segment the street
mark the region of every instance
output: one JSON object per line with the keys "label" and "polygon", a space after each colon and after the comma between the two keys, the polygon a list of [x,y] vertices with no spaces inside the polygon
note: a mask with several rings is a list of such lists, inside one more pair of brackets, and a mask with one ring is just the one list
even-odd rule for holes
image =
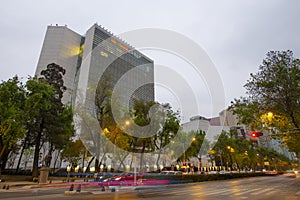
{"label": "street", "polygon": [[239,179],[234,179],[222,181],[216,181],[187,184],[149,187],[142,187],[135,190],[131,189],[121,189],[114,192],[109,191],[101,192],[99,188],[92,187],[88,188],[82,188],[82,194],[70,195],[65,195],[64,192],[69,189],[56,187],[50,188],[28,189],[24,188],[17,188],[9,190],[0,190],[0,199],[13,200],[21,200],[37,199],[35,200],[60,199],[72,200],[81,199],[118,199],[123,200],[128,199],[143,199],[164,200],[168,197],[168,200],[183,200],[181,199],[194,200],[198,199],[211,200],[217,199],[228,200],[236,199],[267,200],[280,199],[293,200],[300,199],[300,179],[296,179],[288,176],[280,175],[282,176],[276,176],[258,177]]}

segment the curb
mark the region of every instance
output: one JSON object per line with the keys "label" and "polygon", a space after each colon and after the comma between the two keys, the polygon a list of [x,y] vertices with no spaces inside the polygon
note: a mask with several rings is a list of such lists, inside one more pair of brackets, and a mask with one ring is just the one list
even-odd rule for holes
{"label": "curb", "polygon": [[72,196],[70,195],[83,195],[94,194],[92,192],[84,191],[79,192],[75,191],[66,191],[65,190],[64,195]]}

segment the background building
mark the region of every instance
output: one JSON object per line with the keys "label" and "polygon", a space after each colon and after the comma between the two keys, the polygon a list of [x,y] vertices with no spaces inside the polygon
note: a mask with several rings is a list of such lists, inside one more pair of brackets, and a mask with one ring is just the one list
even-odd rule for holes
{"label": "background building", "polygon": [[[60,26],[56,24],[48,26],[44,40],[35,75],[40,76],[41,71],[46,69],[48,64],[53,63],[58,64],[67,71],[63,78],[67,89],[64,93],[62,100],[64,104],[70,104],[74,106],[77,101],[82,103],[89,114],[95,114],[95,94],[100,82],[104,77],[108,77],[109,84],[111,85],[110,90],[114,90],[118,85],[121,80],[122,82],[121,89],[118,94],[122,108],[132,108],[133,104],[135,100],[154,101],[154,64],[152,60],[101,26],[95,24],[88,29],[84,35],[79,34],[70,29],[66,26]],[[85,144],[89,150],[94,149],[88,147],[90,143],[95,146],[95,142],[88,138],[85,142]],[[97,128],[93,133],[96,139],[100,136]],[[78,134],[81,134],[81,126],[75,128]],[[97,144],[95,148],[100,148]]]}
{"label": "background building", "polygon": [[71,30],[65,26],[60,26],[56,25],[54,26],[48,26],[44,40],[40,56],[38,62],[36,70],[35,75],[39,76],[42,70],[46,69],[47,65],[51,63],[57,64],[63,67],[66,71],[64,78],[63,76],[65,86],[67,87],[67,91],[64,94],[63,99],[63,103],[69,103],[70,101],[74,85],[74,79],[77,67],[80,65],[78,53],[84,38],[77,33]]}
{"label": "background building", "polygon": [[[126,74],[127,77],[122,94],[124,98],[130,98],[130,104],[135,100],[154,101],[154,72],[153,61],[123,41],[101,26],[95,24],[88,29],[85,35],[81,35],[73,31],[66,26],[52,25],[47,27],[46,33],[35,75],[39,76],[42,70],[46,69],[47,65],[51,63],[58,64],[66,70],[64,78],[64,83],[67,88],[63,98],[63,103],[74,103],[76,95],[79,89],[84,92],[82,94],[88,104],[94,103],[93,95],[86,94],[87,89],[91,87],[97,87],[99,81],[102,75],[110,75],[112,87]],[[133,73],[125,74],[134,68]]]}
{"label": "background building", "polygon": [[[252,139],[250,135],[251,129],[243,124],[238,124],[238,119],[231,111],[227,109],[220,112],[218,117],[211,118],[207,118],[199,115],[197,116],[191,117],[189,122],[182,124],[183,132],[195,131],[200,130],[206,133],[205,137],[212,145],[216,140],[215,136],[219,135],[223,131],[229,133],[232,129],[236,133],[235,137],[241,137],[248,140]],[[289,151],[287,147],[283,143],[282,139],[278,138],[276,139],[270,136],[270,131],[264,131],[263,135],[257,138],[256,139],[259,147],[264,147],[270,150],[274,150],[290,159],[295,160],[296,158],[294,153]],[[210,160],[207,155],[202,155],[202,163],[205,165],[211,166],[214,164],[210,163]]]}
{"label": "background building", "polygon": [[92,106],[95,98],[93,93],[88,92],[89,89],[98,87],[99,81],[103,78],[108,77],[111,85],[114,89],[119,80],[123,80],[122,89],[118,95],[122,98],[121,102],[126,99],[130,99],[129,103],[131,107],[134,100],[154,101],[154,70],[153,61],[120,39],[116,37],[111,33],[102,27],[94,24],[86,33],[82,56],[81,64],[77,70],[74,83],[76,90],[85,100],[86,105]]}

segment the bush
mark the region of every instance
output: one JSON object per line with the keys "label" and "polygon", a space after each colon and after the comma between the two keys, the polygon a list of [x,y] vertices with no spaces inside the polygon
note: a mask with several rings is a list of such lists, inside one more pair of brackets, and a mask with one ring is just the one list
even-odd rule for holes
{"label": "bush", "polygon": [[180,183],[199,182],[209,181],[222,180],[238,178],[242,178],[258,176],[265,176],[265,174],[263,173],[230,173],[228,174],[196,174],[176,175],[148,175],[144,178],[150,179],[167,180],[171,181],[169,182],[172,183]]}
{"label": "bush", "polygon": [[37,177],[33,177],[33,182],[37,183],[39,180],[39,178]]}

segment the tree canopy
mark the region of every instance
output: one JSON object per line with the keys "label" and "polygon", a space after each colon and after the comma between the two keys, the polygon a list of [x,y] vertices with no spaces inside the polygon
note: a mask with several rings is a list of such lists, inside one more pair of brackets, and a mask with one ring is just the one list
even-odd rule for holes
{"label": "tree canopy", "polygon": [[25,130],[24,123],[24,108],[23,110],[25,99],[25,89],[23,85],[19,80],[17,76],[7,81],[0,84],[0,114],[1,112],[0,119],[0,161],[2,161],[2,156],[4,152],[8,150],[20,139],[24,137]]}
{"label": "tree canopy", "polygon": [[[271,128],[277,130],[276,134],[284,139],[290,150],[296,152],[300,157],[300,128],[299,130],[300,122],[300,60],[293,57],[293,52],[289,50],[285,51],[270,51],[259,67],[258,72],[250,74],[250,78],[244,86],[247,91],[247,97],[242,97],[239,99],[235,99],[231,107],[233,111],[238,117],[241,123],[248,125],[253,129],[258,129],[262,130]],[[269,114],[269,117],[263,117]]]}

